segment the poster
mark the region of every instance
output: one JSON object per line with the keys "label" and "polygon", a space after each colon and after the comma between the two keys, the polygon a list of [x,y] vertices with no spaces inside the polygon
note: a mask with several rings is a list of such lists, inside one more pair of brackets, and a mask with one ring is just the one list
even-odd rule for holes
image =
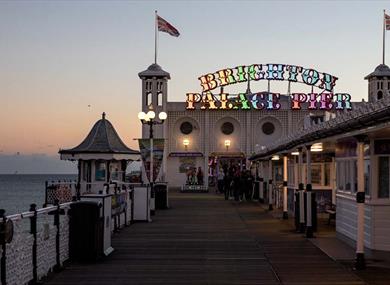
{"label": "poster", "polygon": [[[163,159],[164,147],[164,139],[153,139],[153,181],[155,181],[160,171]],[[151,143],[151,139],[139,139],[139,145],[141,156],[141,157],[146,175],[148,180],[150,181],[150,165]]]}
{"label": "poster", "polygon": [[179,173],[186,173],[191,169],[197,168],[196,167],[196,158],[192,157],[180,157],[179,160]]}

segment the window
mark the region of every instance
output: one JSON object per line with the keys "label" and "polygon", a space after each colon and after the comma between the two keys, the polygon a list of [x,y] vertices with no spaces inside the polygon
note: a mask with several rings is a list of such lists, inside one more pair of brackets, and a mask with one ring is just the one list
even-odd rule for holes
{"label": "window", "polygon": [[180,126],[180,129],[181,133],[186,135],[190,134],[193,130],[193,127],[191,123],[186,121],[187,122],[183,122]]}
{"label": "window", "polygon": [[230,122],[226,122],[222,124],[221,129],[222,133],[226,135],[230,135],[231,134],[234,132],[234,125]]}
{"label": "window", "polygon": [[324,120],[323,116],[310,116],[311,123],[314,124],[318,124],[323,122]]}
{"label": "window", "polygon": [[150,106],[148,105],[152,104],[152,93],[148,92],[150,93],[147,93],[146,98],[146,106]]}
{"label": "window", "polygon": [[389,157],[385,156],[380,156],[378,159],[378,198],[389,198]]}
{"label": "window", "polygon": [[106,175],[106,163],[101,161],[97,161],[95,164],[95,181],[105,181]]}
{"label": "window", "polygon": [[311,174],[312,184],[315,185],[322,185],[322,173],[321,164],[312,164],[311,167]]}
{"label": "window", "polygon": [[377,100],[379,100],[383,98],[383,92],[382,91],[378,91],[377,96]]}
{"label": "window", "polygon": [[275,130],[275,127],[273,123],[269,122],[265,122],[262,126],[262,130],[264,134],[269,135],[273,134]]}
{"label": "window", "polygon": [[162,106],[162,95],[163,95],[160,91],[157,95],[158,104],[157,102],[158,106]]}

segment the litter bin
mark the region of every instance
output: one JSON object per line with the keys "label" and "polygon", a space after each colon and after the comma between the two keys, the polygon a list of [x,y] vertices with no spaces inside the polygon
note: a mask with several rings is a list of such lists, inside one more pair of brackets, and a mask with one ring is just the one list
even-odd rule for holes
{"label": "litter bin", "polygon": [[69,211],[70,219],[69,248],[69,255],[71,260],[76,261],[88,262],[95,261],[104,254],[103,250],[104,232],[104,220],[102,212],[102,204],[97,202],[89,201],[79,201],[70,205],[70,213]]}
{"label": "litter bin", "polygon": [[157,183],[154,185],[155,197],[155,208],[158,209],[167,209],[168,207],[168,193],[167,184],[165,183]]}

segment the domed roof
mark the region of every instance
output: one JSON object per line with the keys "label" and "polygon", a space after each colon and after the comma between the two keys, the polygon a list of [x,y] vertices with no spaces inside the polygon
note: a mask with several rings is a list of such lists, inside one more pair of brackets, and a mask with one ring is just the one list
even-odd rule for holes
{"label": "domed roof", "polygon": [[131,149],[126,146],[120,138],[113,126],[105,117],[105,113],[102,113],[102,119],[98,120],[82,143],[75,147],[71,149],[66,149],[58,151],[61,154],[69,154],[92,153],[98,153],[135,154],[139,154],[139,152]]}
{"label": "domed roof", "polygon": [[138,74],[140,78],[149,77],[165,77],[168,79],[170,79],[170,74],[162,69],[158,64],[154,63],[153,64],[149,66],[146,70],[139,73]]}
{"label": "domed roof", "polygon": [[387,65],[383,64],[379,64],[375,69],[374,72],[371,73],[364,78],[365,79],[369,79],[373,77],[390,77],[390,69]]}

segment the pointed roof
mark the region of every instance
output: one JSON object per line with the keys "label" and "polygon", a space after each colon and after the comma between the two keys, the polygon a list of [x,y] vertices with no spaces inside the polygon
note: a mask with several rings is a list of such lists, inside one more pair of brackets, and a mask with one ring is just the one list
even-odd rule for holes
{"label": "pointed roof", "polygon": [[373,77],[390,77],[390,69],[387,65],[383,64],[381,64],[377,66],[374,71],[365,77],[364,79],[369,79]]}
{"label": "pointed roof", "polygon": [[97,121],[85,139],[77,146],[73,148],[60,150],[59,152],[61,155],[66,154],[86,154],[96,153],[103,154],[101,153],[112,154],[127,154],[136,155],[140,152],[131,149],[126,146],[120,138],[118,134],[113,126],[110,121],[105,118],[105,113],[102,113],[102,119]]}
{"label": "pointed roof", "polygon": [[170,74],[162,69],[161,66],[155,63],[151,64],[146,70],[139,73],[138,72],[138,76],[141,78],[148,77],[160,77],[170,79]]}

